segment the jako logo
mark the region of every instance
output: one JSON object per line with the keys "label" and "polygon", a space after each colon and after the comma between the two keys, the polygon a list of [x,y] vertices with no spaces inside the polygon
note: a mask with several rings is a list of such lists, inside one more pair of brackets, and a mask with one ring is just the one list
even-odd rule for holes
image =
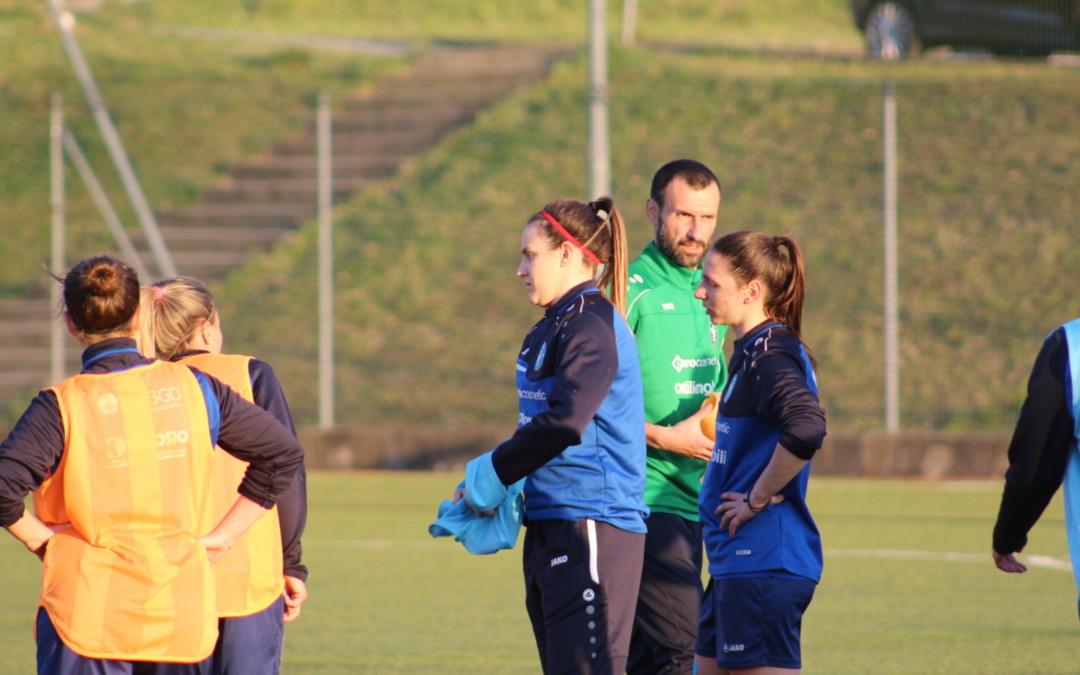
{"label": "jako logo", "polygon": [[675,370],[680,373],[685,368],[690,368],[713,367],[719,366],[719,360],[716,356],[700,359],[684,359],[677,354],[672,361],[672,365]]}
{"label": "jako logo", "polygon": [[723,646],[724,653],[739,652],[745,651],[745,644],[729,644],[725,643]]}
{"label": "jako logo", "polygon": [[568,555],[562,555],[556,557],[551,560],[550,566],[552,567],[563,564],[568,562]]}

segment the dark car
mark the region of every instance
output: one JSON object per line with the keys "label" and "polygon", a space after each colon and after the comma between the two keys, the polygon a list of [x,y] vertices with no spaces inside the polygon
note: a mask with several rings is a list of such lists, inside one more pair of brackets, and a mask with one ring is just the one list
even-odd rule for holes
{"label": "dark car", "polygon": [[865,34],[868,53],[873,58],[895,60],[918,54],[924,48],[942,45],[964,48],[989,49],[993,54],[1045,56],[1056,50],[1074,50],[1080,48],[1080,0],[852,0],[852,8],[856,26]]}

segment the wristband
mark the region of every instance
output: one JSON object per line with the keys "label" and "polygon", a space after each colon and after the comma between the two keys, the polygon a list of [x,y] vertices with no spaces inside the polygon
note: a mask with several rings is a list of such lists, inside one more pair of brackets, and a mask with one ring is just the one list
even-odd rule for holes
{"label": "wristband", "polygon": [[222,531],[218,530],[217,532],[222,539],[227,549],[233,549],[234,542],[229,539]]}
{"label": "wristband", "polygon": [[760,508],[755,508],[752,503],[750,499],[750,493],[748,492],[744,497],[743,501],[747,504],[748,508],[751,512],[755,514],[759,513],[765,509],[768,505],[768,501]]}

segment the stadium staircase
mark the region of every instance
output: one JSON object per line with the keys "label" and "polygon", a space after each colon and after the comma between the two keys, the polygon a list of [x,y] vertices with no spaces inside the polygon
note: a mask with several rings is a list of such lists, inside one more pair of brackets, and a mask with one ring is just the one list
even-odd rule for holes
{"label": "stadium staircase", "polygon": [[[409,68],[386,75],[368,89],[333,103],[333,202],[337,204],[391,176],[409,159],[436,144],[452,130],[470,122],[481,111],[512,92],[541,80],[565,50],[557,47],[459,47],[434,49],[419,56]],[[254,252],[267,250],[316,214],[317,192],[316,126],[313,113],[302,136],[274,144],[263,157],[231,168],[226,179],[203,190],[196,203],[156,213],[159,225],[180,273],[210,280],[224,277]],[[9,400],[24,405],[33,391],[49,384],[49,331],[57,313],[45,299],[0,299],[0,402],[10,408]],[[147,269],[157,269],[141,230],[131,234]],[[77,366],[80,349],[72,339],[64,352],[69,373]]]}

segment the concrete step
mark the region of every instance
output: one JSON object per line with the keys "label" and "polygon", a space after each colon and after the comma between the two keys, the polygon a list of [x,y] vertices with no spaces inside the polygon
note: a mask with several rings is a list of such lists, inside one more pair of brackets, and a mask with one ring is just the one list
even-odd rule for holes
{"label": "concrete step", "polygon": [[[381,132],[444,129],[448,129],[471,121],[475,116],[477,110],[468,106],[441,106],[437,107],[411,108],[391,111],[370,110],[346,112],[334,115],[332,125],[335,134],[346,134],[360,132]],[[312,135],[316,134],[315,121],[311,119],[306,130]]]}
{"label": "concrete step", "polygon": [[49,381],[48,368],[28,370],[0,372],[0,397],[13,400],[18,396],[22,397],[28,406],[36,390],[44,389],[55,383]]}
{"label": "concrete step", "polygon": [[406,71],[393,72],[380,78],[375,85],[356,94],[342,98],[341,101],[362,99],[385,91],[408,90],[437,91],[435,92],[476,91],[486,89],[504,89],[534,82],[546,74],[547,66],[531,66],[526,70],[514,70],[486,72],[473,72],[459,76],[452,76],[442,70],[423,70],[416,68]]}
{"label": "concrete step", "polygon": [[[41,370],[47,372],[51,364],[51,348],[47,343],[42,344],[40,340],[35,346],[10,347],[0,350],[0,373]],[[64,354],[65,364],[73,368],[79,363],[83,348],[73,339],[64,341]]]}
{"label": "concrete step", "polygon": [[199,204],[175,208],[157,215],[159,224],[163,229],[174,229],[197,228],[207,231],[217,229],[248,229],[267,228],[278,231],[292,229],[317,212],[316,204],[268,204],[216,203],[214,204]]}
{"label": "concrete step", "polygon": [[[275,157],[260,163],[236,166],[230,170],[230,175],[235,179],[241,180],[262,179],[313,179],[317,178],[318,158],[311,157]],[[407,157],[391,155],[376,156],[365,156],[333,157],[332,171],[335,178],[352,179],[379,179],[386,178],[394,174]]]}
{"label": "concrete step", "polygon": [[430,51],[418,57],[412,67],[414,72],[432,73],[436,72],[468,77],[484,73],[490,74],[520,72],[532,70],[538,75],[542,74],[554,59],[569,52],[567,48],[562,46],[540,47],[530,45],[522,47],[509,46],[495,47],[488,46],[448,48]]}
{"label": "concrete step", "polygon": [[[49,349],[51,332],[54,326],[62,327],[63,341],[66,349],[73,349],[81,353],[82,349],[77,340],[68,334],[61,317],[50,314],[41,314],[36,312],[22,317],[0,320],[0,372],[7,370],[18,370],[25,354],[22,350]],[[42,306],[47,306],[49,302],[41,300]]]}
{"label": "concrete step", "polygon": [[47,317],[57,313],[57,309],[52,307],[48,299],[18,298],[0,300],[0,322],[11,321],[21,321],[29,317]]}
{"label": "concrete step", "polygon": [[[218,250],[202,251],[170,250],[178,275],[193,276],[207,281],[220,278],[244,263],[251,254],[258,251],[253,247],[247,250]],[[148,252],[142,254],[150,270],[150,279],[139,279],[145,283],[151,283],[161,277],[160,273],[152,263],[152,258]],[[120,257],[119,251],[94,251]],[[32,337],[37,341],[31,344],[39,343],[43,339],[42,333]],[[9,344],[7,340],[0,334],[0,344]]]}
{"label": "concrete step", "polygon": [[[203,191],[201,195],[203,204],[257,203],[279,203],[297,204],[304,203],[317,204],[318,182],[313,179],[246,179],[227,181]],[[356,192],[371,184],[374,180],[337,178],[333,181],[332,198],[335,203],[343,201]]]}
{"label": "concrete step", "polygon": [[20,320],[7,320],[0,322],[0,342],[5,348],[14,347],[30,347],[39,345],[48,340],[48,336],[53,322],[60,319],[36,314],[27,316]]}
{"label": "concrete step", "polygon": [[463,83],[436,78],[431,78],[427,86],[411,82],[407,85],[395,86],[382,87],[359,96],[339,101],[339,108],[347,113],[368,110],[395,110],[440,108],[449,105],[468,107],[485,107],[525,85],[531,78],[520,77],[512,79],[506,79],[496,83],[478,84]]}
{"label": "concrete step", "polygon": [[249,256],[251,252],[190,252],[176,251],[173,255],[177,267],[182,275],[193,276],[203,279],[213,279],[222,277],[230,271],[243,264]]}
{"label": "concrete step", "polygon": [[[270,250],[275,244],[297,228],[247,227],[169,227],[161,228],[162,234],[174,256],[179,253],[208,252],[245,252]],[[145,236],[140,232],[132,236],[137,249],[144,250],[148,249]]]}
{"label": "concrete step", "polygon": [[[433,145],[450,131],[450,127],[443,125],[435,125],[408,131],[391,131],[385,132],[363,131],[343,134],[339,129],[333,129],[332,155],[342,157],[380,155],[386,154],[398,156],[413,155]],[[272,154],[279,157],[310,156],[317,156],[317,143],[314,137],[309,136],[300,139],[283,142],[273,145]]]}

